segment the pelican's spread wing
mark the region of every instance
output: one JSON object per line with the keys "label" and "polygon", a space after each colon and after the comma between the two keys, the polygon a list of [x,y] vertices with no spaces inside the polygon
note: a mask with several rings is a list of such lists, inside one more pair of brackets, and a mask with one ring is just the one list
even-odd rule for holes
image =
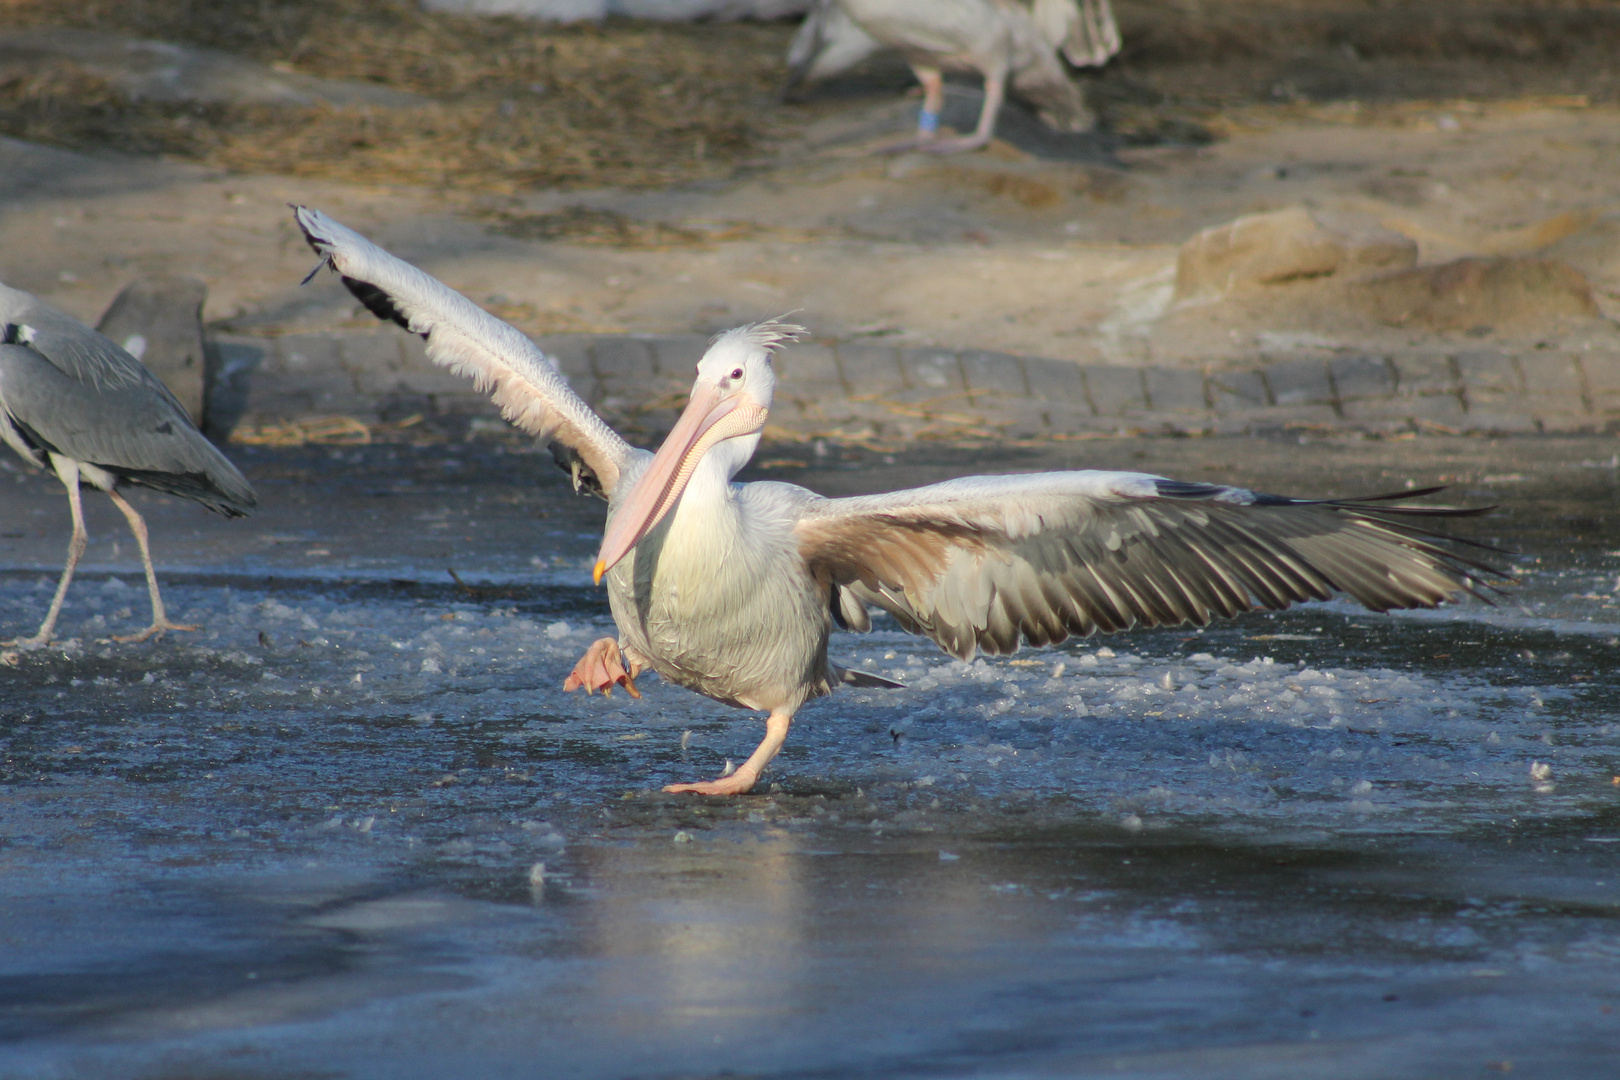
{"label": "pelican's spread wing", "polygon": [[1033,17],[1043,36],[1076,67],[1097,67],[1103,65],[1121,50],[1122,41],[1109,0],[1033,0]]}
{"label": "pelican's spread wing", "polygon": [[428,359],[459,374],[471,376],[479,388],[488,393],[510,422],[539,440],[553,440],[566,446],[594,475],[604,493],[612,494],[632,447],[615,432],[571,389],[550,358],[523,333],[488,313],[426,273],[401,260],[318,211],[298,206],[294,214],[310,245],[341,278],[350,291],[377,316],[395,322],[426,339]]}
{"label": "pelican's spread wing", "polygon": [[1390,505],[1389,498],[1312,502],[1132,473],[1088,471],[961,479],[898,493],[839,499],[811,499],[802,507],[795,534],[811,574],[834,591],[834,612],[846,627],[867,629],[866,603],[878,605],[958,658],[1013,652],[1022,640],[1042,646],[1076,634],[1208,621],[1258,608],[1276,609],[1343,591],[1373,610],[1436,605],[1461,592],[1480,595],[1484,577],[1502,572],[1441,546],[1442,537],[1412,522],[1486,511]]}

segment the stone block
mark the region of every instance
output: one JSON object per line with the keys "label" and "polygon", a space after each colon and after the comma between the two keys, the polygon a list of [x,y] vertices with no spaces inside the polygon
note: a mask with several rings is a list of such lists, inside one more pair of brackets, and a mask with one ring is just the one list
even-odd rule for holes
{"label": "stone block", "polygon": [[1436,394],[1456,394],[1461,390],[1461,384],[1450,357],[1442,354],[1415,354],[1396,357],[1393,361],[1398,392],[1404,396],[1422,396]]}
{"label": "stone block", "polygon": [[1134,424],[1116,416],[1098,416],[1082,403],[1049,402],[1040,406],[1039,410],[1046,420],[1048,431],[1054,435],[1094,434],[1115,433],[1129,429]]}
{"label": "stone block", "polygon": [[838,345],[837,356],[849,394],[854,397],[885,396],[904,389],[906,385],[901,369],[896,348],[888,346],[862,345]]}
{"label": "stone block", "polygon": [[1206,411],[1198,413],[1180,412],[1165,412],[1151,410],[1133,414],[1125,421],[1131,429],[1149,434],[1168,434],[1199,435],[1209,433],[1213,430],[1213,416]]}
{"label": "stone block", "polygon": [[405,359],[399,347],[401,334],[393,333],[377,333],[373,334],[347,334],[335,337],[340,364],[343,369],[357,376],[363,373],[390,373],[402,371],[405,366]]}
{"label": "stone block", "polygon": [[594,372],[591,366],[590,347],[595,335],[574,334],[564,335],[535,336],[534,342],[544,352],[556,360],[560,371],[574,384],[582,380],[594,380]]}
{"label": "stone block", "polygon": [[1597,430],[1602,427],[1603,421],[1590,413],[1574,413],[1553,411],[1545,412],[1534,410],[1533,415],[1541,431],[1549,433],[1573,433]]}
{"label": "stone block", "polygon": [[[1038,438],[1050,433],[1049,410],[1036,403],[1024,399],[1002,398],[990,398],[987,394],[977,409],[986,425],[1011,438]],[[1091,417],[1088,408],[1085,417]]]}
{"label": "stone block", "polygon": [[1142,372],[1147,398],[1147,406],[1152,412],[1171,413],[1203,413],[1209,410],[1204,376],[1199,371],[1171,368],[1145,368]]}
{"label": "stone block", "polygon": [[1380,274],[1352,283],[1349,290],[1352,306],[1376,321],[1395,326],[1440,331],[1472,330],[1481,326],[1498,330],[1536,328],[1555,316],[1595,318],[1600,314],[1586,278],[1571,266],[1551,259],[1520,257],[1469,257],[1447,263]]}
{"label": "stone block", "polygon": [[1395,390],[1395,380],[1388,360],[1383,356],[1359,356],[1337,357],[1330,361],[1328,366],[1331,379],[1339,401],[1392,396]]}
{"label": "stone block", "polygon": [[1620,352],[1595,351],[1582,354],[1578,360],[1584,374],[1586,386],[1590,393],[1595,407],[1599,400],[1611,401],[1620,397]]}
{"label": "stone block", "polygon": [[970,389],[991,391],[995,394],[1013,397],[1030,397],[1030,386],[1025,376],[1023,363],[1018,356],[980,350],[959,354],[965,379]]}
{"label": "stone block", "polygon": [[1345,420],[1358,423],[1389,420],[1407,421],[1418,424],[1428,423],[1461,429],[1466,416],[1459,398],[1454,395],[1430,395],[1421,397],[1408,397],[1377,398],[1345,402],[1342,407]]}
{"label": "stone block", "polygon": [[1340,426],[1341,421],[1336,410],[1331,405],[1278,405],[1253,416],[1249,429],[1254,432],[1284,430],[1292,428],[1329,428]]}
{"label": "stone block", "polygon": [[591,345],[593,368],[597,377],[607,383],[622,387],[649,380],[657,374],[652,345],[644,339],[622,335],[602,335],[595,338]]}
{"label": "stone block", "polygon": [[1509,403],[1499,409],[1477,410],[1471,407],[1463,426],[1464,430],[1479,432],[1522,433],[1539,431],[1539,426],[1534,416],[1530,412],[1513,409]]}
{"label": "stone block", "polygon": [[1273,402],[1279,407],[1309,405],[1329,405],[1335,400],[1325,364],[1314,360],[1290,360],[1272,364],[1262,369]]}
{"label": "stone block", "polygon": [[1494,394],[1518,395],[1524,392],[1519,370],[1513,358],[1507,354],[1486,350],[1473,350],[1460,353],[1454,359],[1470,402],[1480,395]]}
{"label": "stone block", "polygon": [[1128,412],[1138,412],[1146,409],[1147,405],[1141,370],[1134,368],[1108,367],[1089,367],[1082,369],[1092,405],[1099,416],[1121,416]]}
{"label": "stone block", "polygon": [[121,291],[103,315],[96,329],[131,353],[167,386],[199,427],[206,424],[206,348],[200,314],[208,292],[204,283],[193,278],[160,276],[135,280]]}
{"label": "stone block", "polygon": [[1257,371],[1230,371],[1213,374],[1208,378],[1208,391],[1215,411],[1222,416],[1236,416],[1266,407],[1269,403],[1264,381]]}
{"label": "stone block", "polygon": [[795,393],[819,397],[831,395],[841,396],[846,393],[836,354],[832,348],[818,344],[798,344],[775,355],[773,362],[781,386],[789,388]]}
{"label": "stone block", "polygon": [[1536,403],[1541,399],[1558,402],[1557,412],[1583,413],[1586,390],[1580,367],[1573,356],[1550,350],[1537,350],[1518,357],[1518,367],[1524,383],[1527,399],[1533,403],[1532,408],[1554,408]]}
{"label": "stone block", "polygon": [[264,371],[299,375],[341,370],[341,359],[337,341],[331,334],[295,334],[275,339],[274,346],[264,366]]}
{"label": "stone block", "polygon": [[1091,411],[1091,403],[1081,367],[1074,362],[1041,358],[1025,358],[1023,365],[1031,397],[1040,404],[1061,403]]}
{"label": "stone block", "polygon": [[443,369],[431,369],[426,371],[390,371],[362,370],[349,377],[357,392],[365,395],[380,394],[444,394],[475,393],[472,380]]}
{"label": "stone block", "polygon": [[697,364],[707,350],[710,339],[702,335],[691,334],[664,336],[644,339],[652,353],[655,370],[664,377],[682,379],[689,385],[694,378]]}
{"label": "stone block", "polygon": [[947,350],[906,348],[899,350],[900,364],[909,387],[936,396],[942,396],[962,393],[966,388],[956,353]]}
{"label": "stone block", "polygon": [[1296,206],[1273,212],[1248,215],[1198,233],[1183,244],[1178,256],[1174,292],[1177,299],[1195,296],[1221,295],[1246,287],[1284,284],[1301,280],[1413,266],[1417,259],[1417,245],[1411,239],[1382,227],[1374,219],[1361,215],[1325,213]]}

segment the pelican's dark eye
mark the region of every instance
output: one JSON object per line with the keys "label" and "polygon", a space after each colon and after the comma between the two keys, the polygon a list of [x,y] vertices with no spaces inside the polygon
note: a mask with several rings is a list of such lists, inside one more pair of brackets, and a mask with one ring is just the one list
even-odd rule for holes
{"label": "pelican's dark eye", "polygon": [[743,378],[744,373],[743,368],[737,368],[731,373],[730,378],[734,380]]}

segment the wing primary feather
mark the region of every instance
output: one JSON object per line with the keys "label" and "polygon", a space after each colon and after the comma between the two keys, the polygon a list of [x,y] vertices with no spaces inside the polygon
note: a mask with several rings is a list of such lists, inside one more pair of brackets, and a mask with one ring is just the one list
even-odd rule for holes
{"label": "wing primary feather", "polygon": [[614,490],[622,467],[635,451],[573,392],[551,359],[520,332],[426,274],[317,211],[295,205],[295,217],[312,249],[339,275],[348,289],[373,313],[425,338],[429,360],[458,374],[471,377],[478,388],[489,395],[507,419],[539,440],[556,439],[576,452],[607,494]]}

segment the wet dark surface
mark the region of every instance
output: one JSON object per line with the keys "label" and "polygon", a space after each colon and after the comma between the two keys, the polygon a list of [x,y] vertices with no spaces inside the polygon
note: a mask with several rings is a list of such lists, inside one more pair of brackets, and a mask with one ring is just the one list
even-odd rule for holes
{"label": "wet dark surface", "polygon": [[[571,496],[546,457],[500,441],[239,452],[264,512],[232,524],[170,499],[137,498],[150,515],[171,611],[205,629],[145,646],[107,640],[145,623],[144,590],[119,518],[99,496],[87,500],[93,545],[61,624],[68,641],[0,668],[0,1077],[909,1076],[1393,1077],[1610,1075],[1620,1039],[1620,719],[1616,439],[1563,440],[1098,440],[1034,449],[767,447],[763,474],[842,495],[981,471],[1120,466],[1302,495],[1345,495],[1448,482],[1457,501],[1502,503],[1466,535],[1510,548],[1524,583],[1499,606],[1377,617],[1338,602],[1196,630],[1127,634],[963,666],[893,628],[834,640],[836,656],[905,679],[906,691],[848,691],[808,706],[760,792],[728,801],[662,795],[660,784],[712,775],[758,740],[756,720],[650,678],[642,701],[561,694],[561,678],[610,620],[586,570],[600,532],[601,504]],[[59,484],[18,470],[0,476],[0,633],[29,632],[46,605],[67,530]]]}

